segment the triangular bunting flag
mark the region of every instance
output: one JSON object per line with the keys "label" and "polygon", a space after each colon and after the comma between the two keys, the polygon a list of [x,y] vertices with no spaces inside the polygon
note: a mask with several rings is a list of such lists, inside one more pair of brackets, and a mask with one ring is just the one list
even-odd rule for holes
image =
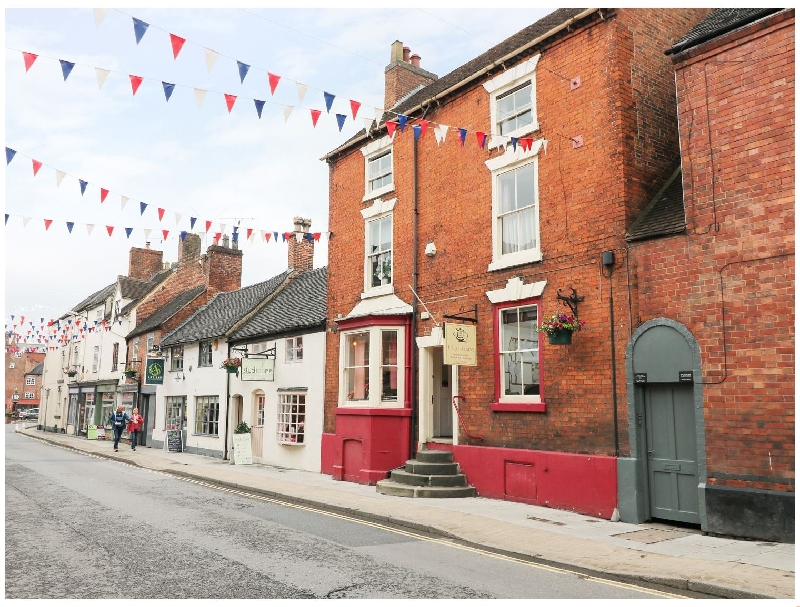
{"label": "triangular bunting flag", "polygon": [[346,119],[346,115],[336,113],[336,118],[338,125],[340,133],[342,129]]}
{"label": "triangular bunting flag", "polygon": [[182,218],[182,214],[175,212],[175,222],[177,226],[180,222]]}
{"label": "triangular bunting flag", "polygon": [[544,150],[544,151],[546,155],[547,151],[548,140],[544,139],[543,141],[542,139],[542,147]]}
{"label": "triangular bunting flag", "polygon": [[283,242],[285,242],[289,240],[291,238],[292,234],[291,232],[284,232],[282,235]]}
{"label": "triangular bunting flag", "polygon": [[98,83],[98,89],[102,89],[103,85],[105,82],[110,72],[110,70],[95,67],[95,70]]}
{"label": "triangular bunting flag", "polygon": [[157,208],[158,217],[160,222],[163,218],[165,211],[165,209],[161,208]]}
{"label": "triangular bunting flag", "polygon": [[127,227],[125,229],[127,239],[128,238],[130,238],[130,236],[133,230],[133,228]]}
{"label": "triangular bunting flag", "polygon": [[247,228],[246,233],[246,237],[249,241],[250,240],[252,236],[253,230],[252,228]]}
{"label": "triangular bunting flag", "polygon": [[88,235],[91,235],[92,232],[94,227],[95,227],[94,224],[86,224],[87,231]]}
{"label": "triangular bunting flag", "polygon": [[259,119],[262,117],[262,111],[265,104],[265,101],[254,99],[254,103],[256,108]]}
{"label": "triangular bunting flag", "polygon": [[274,95],[275,91],[277,87],[281,77],[278,75],[268,72],[268,77],[271,94]]}
{"label": "triangular bunting flag", "polygon": [[271,233],[273,234],[275,242],[277,243],[279,235],[279,234],[280,233],[276,232]]}
{"label": "triangular bunting flag", "polygon": [[187,233],[185,230],[180,232],[180,238],[182,242],[185,240]]}
{"label": "triangular bunting flag", "polygon": [[124,209],[126,205],[129,200],[129,198],[125,196],[121,196],[121,210],[125,210]]}
{"label": "triangular bunting flag", "polygon": [[414,141],[418,141],[421,135],[422,131],[422,127],[419,125],[413,125],[412,128],[414,136]]}
{"label": "triangular bunting flag", "polygon": [[533,139],[531,138],[521,138],[520,137],[519,142],[523,150],[523,151],[527,151],[531,149],[533,141]]}
{"label": "triangular bunting flag", "polygon": [[380,124],[380,122],[385,112],[383,108],[374,107],[374,112],[375,120],[376,124]]}
{"label": "triangular bunting flag", "polygon": [[106,226],[107,231],[109,236],[113,236],[112,235],[114,229],[114,226]]}
{"label": "triangular bunting flag", "polygon": [[194,88],[194,91],[198,108],[201,107],[202,104],[207,92],[207,90],[202,89]]}
{"label": "triangular bunting flag", "polygon": [[225,233],[226,229],[226,224],[222,223],[220,225],[221,232],[224,233]]}
{"label": "triangular bunting flag", "polygon": [[144,215],[143,214],[146,209],[148,205],[147,203],[141,202],[140,203],[140,215]]}
{"label": "triangular bunting flag", "polygon": [[310,110],[312,121],[313,126],[315,127],[319,118],[321,114],[321,110],[312,110],[314,109]]}
{"label": "triangular bunting flag", "polygon": [[47,231],[52,223],[53,220],[49,219],[44,219],[45,230]]}
{"label": "triangular bunting flag", "polygon": [[400,129],[401,132],[404,132],[404,129],[406,125],[408,117],[404,115],[400,114],[397,115],[398,122]]}
{"label": "triangular bunting flag", "polygon": [[421,136],[425,136],[428,126],[429,122],[426,120],[419,120],[419,124],[421,128]]}
{"label": "triangular bunting flag", "polygon": [[131,18],[133,19],[133,23],[136,41],[138,45],[147,30],[150,24],[135,18]]}
{"label": "triangular bunting flag", "polygon": [[444,143],[446,138],[446,134],[449,128],[450,127],[446,125],[441,124],[437,126],[439,127],[434,128],[434,133],[436,138],[437,144],[441,145],[441,143]]}
{"label": "triangular bunting flag", "polygon": [[396,126],[397,128],[397,123],[393,122],[387,122],[386,125],[389,137],[392,138],[395,132]]}
{"label": "triangular bunting flag", "polygon": [[510,137],[510,141],[512,145],[513,151],[516,151],[517,144],[518,142],[518,138],[516,137]]}
{"label": "triangular bunting flag", "polygon": [[143,80],[143,78],[139,76],[129,75],[130,81],[131,79],[132,91],[133,95],[135,95],[137,91]]}
{"label": "triangular bunting flag", "polygon": [[218,56],[218,53],[210,49],[206,48],[205,50],[205,54],[207,69],[209,73],[211,72],[216,60]]}
{"label": "triangular bunting flag", "polygon": [[30,68],[38,57],[38,55],[30,53],[22,52],[23,56],[25,67],[26,72],[28,72]]}
{"label": "triangular bunting flag", "polygon": [[195,224],[197,220],[198,219],[194,217],[190,217],[190,229],[193,229]]}
{"label": "triangular bunting flag", "polygon": [[479,147],[483,150],[486,139],[486,134],[487,133],[478,131],[476,134],[477,139]]}
{"label": "triangular bunting flag", "polygon": [[79,180],[81,192],[81,195],[84,195],[88,182],[80,179]]}
{"label": "triangular bunting flag", "polygon": [[298,82],[296,85],[298,96],[298,105],[302,105],[305,96],[308,89],[308,87]]}
{"label": "triangular bunting flag", "polygon": [[170,33],[170,39],[173,52],[174,59],[176,59],[179,53],[186,41],[185,39]]}
{"label": "triangular bunting flag", "polygon": [[66,174],[63,171],[57,170],[56,171],[57,188],[61,183]]}
{"label": "triangular bunting flag", "polygon": [[329,114],[331,109],[333,102],[336,96],[327,92],[323,92],[327,111]]}
{"label": "triangular bunting flag", "polygon": [[237,60],[237,64],[241,82],[242,84],[250,68],[250,65],[245,64]]}
{"label": "triangular bunting flag", "polygon": [[95,21],[98,29],[109,9],[105,8],[97,8],[93,9]]}
{"label": "triangular bunting flag", "polygon": [[143,231],[145,236],[145,240],[146,242],[149,241],[152,230],[150,229],[143,229]]}
{"label": "triangular bunting flag", "polygon": [[350,104],[352,112],[353,119],[355,120],[359,107],[360,109],[361,104],[360,102],[352,100],[350,100]]}
{"label": "triangular bunting flag", "polygon": [[371,118],[362,118],[362,120],[365,126],[365,129],[368,133],[372,128],[372,127],[374,120]]}
{"label": "triangular bunting flag", "polygon": [[313,233],[313,240],[318,242],[319,241],[321,237],[321,233],[320,232],[317,232]]}
{"label": "triangular bunting flag", "polygon": [[305,233],[303,237],[307,242],[313,242],[313,234],[311,233]]}
{"label": "triangular bunting flag", "polygon": [[294,106],[290,106],[285,105],[284,104],[283,109],[285,121],[286,123],[292,112]]}
{"label": "triangular bunting flag", "polygon": [[217,232],[214,237],[215,243],[216,244],[218,244],[222,234],[221,232]]}
{"label": "triangular bunting flag", "polygon": [[231,113],[232,109],[237,98],[237,96],[232,95],[228,94],[224,94],[225,100],[228,110],[229,113]]}
{"label": "triangular bunting flag", "polygon": [[458,128],[460,138],[462,147],[464,146],[467,130],[463,128]]}
{"label": "triangular bunting flag", "polygon": [[35,177],[42,165],[42,163],[41,162],[34,159],[32,159],[33,173]]}
{"label": "triangular bunting flag", "polygon": [[6,151],[7,165],[11,162],[16,153],[16,151],[8,147],[6,147]]}
{"label": "triangular bunting flag", "polygon": [[206,221],[205,223],[206,229],[205,227],[205,232],[208,233],[212,224],[212,221]]}
{"label": "triangular bunting flag", "polygon": [[272,233],[268,232],[264,232],[263,234],[265,238],[266,242],[269,242],[272,235]]}
{"label": "triangular bunting flag", "polygon": [[162,84],[163,88],[167,103],[168,102],[174,90],[175,84],[169,83],[162,81]]}
{"label": "triangular bunting flag", "polygon": [[166,240],[168,238],[169,230],[164,229],[163,231],[162,229],[163,239],[164,240]]}
{"label": "triangular bunting flag", "polygon": [[66,81],[71,72],[75,65],[75,63],[63,60],[59,60],[61,65],[64,81]]}
{"label": "triangular bunting flag", "polygon": [[9,214],[5,214],[5,224],[7,224],[9,218]]}

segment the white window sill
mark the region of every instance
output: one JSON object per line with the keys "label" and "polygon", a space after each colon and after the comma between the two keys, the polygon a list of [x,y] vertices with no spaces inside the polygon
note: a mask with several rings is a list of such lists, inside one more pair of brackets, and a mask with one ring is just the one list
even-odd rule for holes
{"label": "white window sill", "polygon": [[380,401],[374,402],[370,400],[345,400],[337,405],[341,408],[366,409],[403,409],[403,401]]}
{"label": "white window sill", "polygon": [[371,298],[376,297],[394,294],[394,287],[392,283],[372,288],[366,291],[361,294],[361,298],[362,300]]}
{"label": "white window sill", "polygon": [[394,183],[383,187],[369,192],[363,197],[362,202],[367,202],[381,196],[394,191]]}
{"label": "white window sill", "polygon": [[537,250],[533,250],[524,252],[506,255],[497,260],[496,260],[489,264],[488,271],[495,271],[517,266],[541,261],[542,259],[541,251]]}

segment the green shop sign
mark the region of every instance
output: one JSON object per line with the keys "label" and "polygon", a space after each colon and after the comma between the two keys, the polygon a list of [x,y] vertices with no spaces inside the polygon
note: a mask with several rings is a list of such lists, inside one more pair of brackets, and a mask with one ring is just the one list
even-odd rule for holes
{"label": "green shop sign", "polygon": [[145,379],[145,384],[152,385],[162,385],[164,378],[164,359],[158,358],[146,358]]}

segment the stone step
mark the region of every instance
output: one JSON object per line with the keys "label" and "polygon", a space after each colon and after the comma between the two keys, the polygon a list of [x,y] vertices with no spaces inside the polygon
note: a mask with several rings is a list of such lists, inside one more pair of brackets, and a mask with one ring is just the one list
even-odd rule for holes
{"label": "stone step", "polygon": [[404,470],[392,470],[390,480],[401,484],[424,487],[467,487],[466,475],[462,474],[440,475],[423,475],[410,473]]}
{"label": "stone step", "polygon": [[405,467],[406,472],[421,475],[455,475],[461,473],[458,464],[451,462],[447,463],[443,462],[422,462],[418,460],[407,460]]}
{"label": "stone step", "polygon": [[449,463],[453,462],[453,457],[452,452],[443,450],[433,450],[419,449],[416,459],[421,462],[430,463]]}
{"label": "stone step", "polygon": [[377,483],[376,488],[377,492],[383,494],[403,497],[448,498],[474,497],[477,495],[475,488],[471,486],[463,487],[418,487],[394,482],[390,480],[382,480]]}

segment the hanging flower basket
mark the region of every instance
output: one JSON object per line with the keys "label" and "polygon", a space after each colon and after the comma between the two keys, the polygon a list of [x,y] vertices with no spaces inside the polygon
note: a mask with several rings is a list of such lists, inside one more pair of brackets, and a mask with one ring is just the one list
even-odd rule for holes
{"label": "hanging flower basket", "polygon": [[125,371],[124,373],[127,378],[131,378],[135,377],[136,373],[135,369],[131,371]]}
{"label": "hanging flower basket", "polygon": [[586,322],[577,319],[571,315],[560,313],[556,313],[549,317],[544,319],[541,324],[537,327],[537,331],[548,335],[549,343],[555,345],[567,345],[572,343],[572,335],[574,332],[581,331],[586,324]]}
{"label": "hanging flower basket", "polygon": [[572,331],[563,329],[548,334],[549,343],[556,345],[567,345],[572,343]]}
{"label": "hanging flower basket", "polygon": [[70,370],[66,372],[67,376],[71,378],[75,377],[77,375],[77,371],[73,370]]}
{"label": "hanging flower basket", "polygon": [[233,374],[237,373],[241,365],[241,358],[228,358],[223,361],[220,367],[226,369],[227,372]]}

